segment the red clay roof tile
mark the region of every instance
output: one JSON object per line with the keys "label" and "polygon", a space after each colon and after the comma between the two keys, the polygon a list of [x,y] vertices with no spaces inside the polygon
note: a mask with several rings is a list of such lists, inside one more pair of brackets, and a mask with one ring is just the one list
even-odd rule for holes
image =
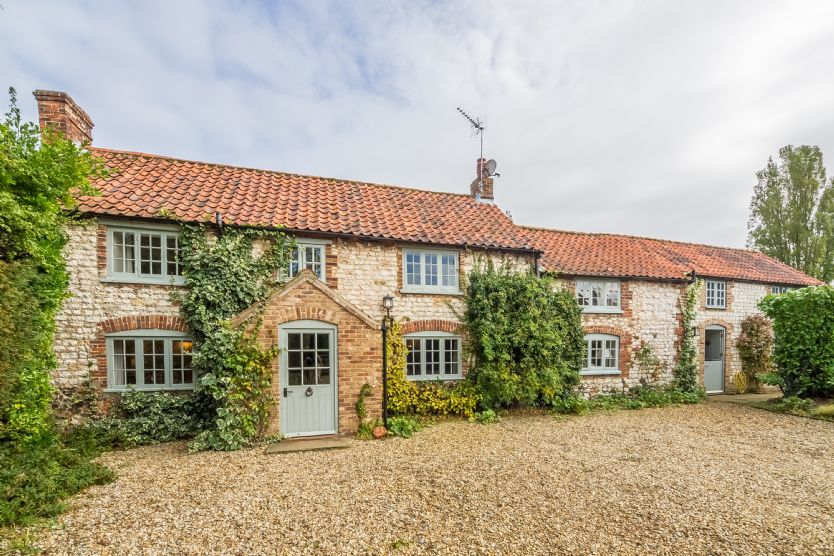
{"label": "red clay roof tile", "polygon": [[673,280],[684,280],[692,270],[702,276],[789,285],[818,285],[820,281],[763,254],[755,251],[622,235],[572,232],[529,227],[523,227],[532,245],[543,252],[540,264],[544,271],[579,276],[601,276],[634,277]]}
{"label": "red clay roof tile", "polygon": [[215,211],[221,212],[225,223],[240,225],[282,227],[290,230],[341,234],[418,243],[531,251],[523,233],[497,205],[476,202],[470,195],[438,192],[318,177],[297,175],[176,159],[168,157],[98,148],[90,149],[114,171],[108,178],[96,180],[94,184],[103,194],[79,197],[79,209],[86,213],[126,217],[157,218],[166,211],[175,218],[194,222],[212,219]]}

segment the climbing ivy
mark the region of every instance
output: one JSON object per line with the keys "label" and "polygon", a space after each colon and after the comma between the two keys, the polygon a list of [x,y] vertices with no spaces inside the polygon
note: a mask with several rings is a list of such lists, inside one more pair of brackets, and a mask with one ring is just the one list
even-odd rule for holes
{"label": "climbing ivy", "polygon": [[684,392],[691,393],[698,391],[697,376],[697,347],[691,331],[694,325],[697,312],[697,305],[703,281],[697,280],[686,287],[679,301],[682,317],[682,337],[678,349],[678,356],[673,371],[676,387]]}
{"label": "climbing ivy", "polygon": [[286,265],[293,241],[282,232],[232,228],[217,236],[204,225],[182,225],[180,237],[180,260],[185,280],[185,290],[175,295],[181,306],[181,314],[193,332],[194,350],[193,366],[199,377],[195,393],[203,408],[205,427],[189,446],[192,451],[207,449],[224,450],[240,449],[264,432],[272,399],[271,392],[272,365],[278,348],[262,348],[256,340],[260,322],[257,311],[246,324],[236,328],[229,320],[245,309],[264,300],[275,282],[276,273]]}

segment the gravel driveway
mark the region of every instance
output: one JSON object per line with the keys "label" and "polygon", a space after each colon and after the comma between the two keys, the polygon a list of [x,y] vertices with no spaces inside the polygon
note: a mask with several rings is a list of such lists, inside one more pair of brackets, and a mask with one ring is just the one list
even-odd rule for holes
{"label": "gravel driveway", "polygon": [[188,455],[180,443],[104,455],[104,461],[118,470],[117,482],[93,489],[74,500],[74,508],[40,537],[47,554],[732,554],[834,554],[834,424],[775,414],[735,404],[712,402],[704,405],[609,413],[559,419],[544,415],[507,417],[497,426],[452,422],[432,426],[409,440],[352,443],[350,449],[265,456],[261,450]]}

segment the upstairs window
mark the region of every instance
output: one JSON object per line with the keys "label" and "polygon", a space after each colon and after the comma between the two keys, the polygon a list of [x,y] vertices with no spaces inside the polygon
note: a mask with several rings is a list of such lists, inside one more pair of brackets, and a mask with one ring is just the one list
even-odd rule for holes
{"label": "upstairs window", "polygon": [[192,367],[192,343],[190,338],[166,331],[152,330],[137,330],[108,336],[107,341],[108,373],[108,390],[117,390],[136,389],[140,390],[191,389],[194,384],[194,373]]}
{"label": "upstairs window", "polygon": [[431,380],[435,379],[448,380],[461,378],[461,337],[450,334],[438,332],[427,332],[405,336],[405,341],[408,352],[406,362],[406,377],[410,380]]}
{"label": "upstairs window", "polygon": [[403,249],[403,290],[407,292],[418,292],[459,293],[458,278],[458,256],[457,252],[414,249]]}
{"label": "upstairs window", "polygon": [[108,228],[107,242],[108,266],[107,278],[116,281],[159,283],[182,283],[182,276],[179,255],[179,244],[178,233],[174,231],[150,230],[134,228]]}
{"label": "upstairs window", "polygon": [[794,287],[786,286],[771,286],[770,291],[771,294],[781,294],[786,293],[795,289]]}
{"label": "upstairs window", "polygon": [[586,375],[603,374],[619,374],[619,337],[613,335],[601,334],[588,334],[585,338],[587,346],[586,363],[580,374]]}
{"label": "upstairs window", "polygon": [[584,312],[620,312],[621,308],[620,297],[620,281],[616,280],[586,280],[577,280],[576,285],[576,296],[578,304],[581,306]]}
{"label": "upstairs window", "polygon": [[311,270],[320,280],[325,281],[325,245],[301,242],[297,242],[296,246],[291,255],[291,259],[288,274],[290,278],[294,277],[300,272],[305,269]]}
{"label": "upstairs window", "polygon": [[706,280],[706,308],[715,308],[724,309],[726,306],[726,282],[715,280]]}

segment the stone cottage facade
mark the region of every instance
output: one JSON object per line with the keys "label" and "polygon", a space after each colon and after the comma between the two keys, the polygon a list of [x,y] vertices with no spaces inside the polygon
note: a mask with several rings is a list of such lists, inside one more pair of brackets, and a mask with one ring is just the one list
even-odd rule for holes
{"label": "stone cottage facade", "polygon": [[[70,229],[66,253],[72,294],[59,314],[55,346],[58,362],[55,384],[68,390],[88,382],[107,394],[127,390],[188,390],[193,388],[189,333],[172,294],[184,283],[177,261],[179,224],[204,222],[209,229],[234,226],[282,229],[299,243],[291,263],[266,304],[261,341],[283,348],[275,366],[272,430],[291,436],[349,433],[357,428],[353,406],[363,383],[372,384],[378,402],[381,379],[382,297],[394,296],[393,316],[403,323],[409,350],[407,373],[411,380],[456,380],[464,376],[463,343],[456,316],[461,308],[465,277],[479,260],[509,264],[520,272],[554,273],[563,287],[572,290],[583,307],[589,354],[582,382],[588,394],[670,380],[677,344],[683,333],[678,300],[693,275],[712,279],[698,321],[700,338],[710,337],[711,351],[701,342],[706,378],[714,378],[717,331],[723,330],[727,354],[719,391],[730,391],[739,365],[732,344],[741,319],[755,310],[755,303],[773,287],[799,287],[817,281],[755,252],[635,238],[518,227],[495,203],[493,183],[480,159],[468,194],[445,193],[212,164],[90,146],[90,150],[111,168],[110,175],[94,183],[101,195],[79,198],[79,210],[88,220]],[[92,142],[92,120],[66,93],[35,91],[42,127],[53,126],[79,142]],[[371,402],[371,415],[379,414],[379,403]],[[654,356],[655,365],[646,365],[646,352]]]}

